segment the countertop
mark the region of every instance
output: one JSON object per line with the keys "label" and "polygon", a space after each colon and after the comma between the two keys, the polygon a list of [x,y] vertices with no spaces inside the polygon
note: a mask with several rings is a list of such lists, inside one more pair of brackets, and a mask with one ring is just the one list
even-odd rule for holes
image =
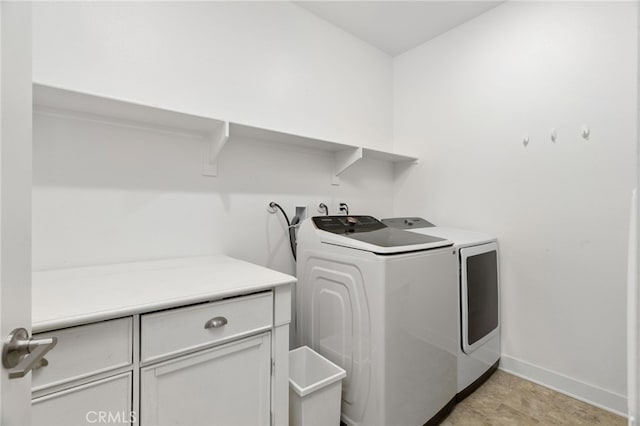
{"label": "countertop", "polygon": [[128,263],[33,272],[32,281],[32,329],[34,333],[163,309],[224,298],[229,296],[249,293],[296,282],[296,278],[267,268],[226,256],[210,256]]}

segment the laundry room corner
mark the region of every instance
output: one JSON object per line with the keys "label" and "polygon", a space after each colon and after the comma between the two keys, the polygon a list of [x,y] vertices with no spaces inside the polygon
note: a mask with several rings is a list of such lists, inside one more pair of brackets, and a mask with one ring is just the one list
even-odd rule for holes
{"label": "laundry room corner", "polygon": [[496,234],[501,248],[502,338],[502,368],[619,413],[626,412],[626,351],[625,283],[628,199],[635,182],[637,163],[637,2],[558,2],[546,3],[508,2],[394,59],[394,125],[395,149],[417,149],[422,159],[417,166],[397,172],[393,210],[396,216],[420,215],[438,223]]}

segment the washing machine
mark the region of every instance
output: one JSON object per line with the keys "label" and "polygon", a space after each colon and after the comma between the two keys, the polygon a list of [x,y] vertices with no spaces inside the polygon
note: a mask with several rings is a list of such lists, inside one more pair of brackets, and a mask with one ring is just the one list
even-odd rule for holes
{"label": "washing machine", "polygon": [[488,234],[451,228],[435,226],[423,218],[415,217],[381,219],[388,226],[428,236],[433,236],[453,241],[457,259],[456,272],[458,279],[458,326],[459,334],[457,370],[457,401],[462,400],[484,382],[498,367],[501,352],[500,343],[500,303],[499,280],[499,252],[496,238]]}
{"label": "washing machine", "polygon": [[388,227],[371,216],[319,216],[303,221],[298,231],[297,260],[297,332],[300,343],[309,346],[347,371],[347,377],[343,381],[341,419],[346,425],[420,425],[437,422],[447,415],[455,403],[457,358],[456,312],[449,307],[456,305],[457,292],[454,285],[456,259],[452,242],[441,238],[418,234]]}

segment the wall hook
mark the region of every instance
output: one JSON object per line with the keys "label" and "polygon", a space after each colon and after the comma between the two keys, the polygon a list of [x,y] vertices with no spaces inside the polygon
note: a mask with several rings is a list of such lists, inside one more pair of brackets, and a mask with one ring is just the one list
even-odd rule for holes
{"label": "wall hook", "polygon": [[522,142],[524,147],[527,147],[530,141],[529,137],[527,134],[523,139],[523,141]]}
{"label": "wall hook", "polygon": [[551,131],[551,141],[555,143],[557,139],[557,132],[555,128],[552,128]]}
{"label": "wall hook", "polygon": [[588,140],[590,135],[590,129],[588,126],[584,125],[583,125],[581,133],[583,139]]}

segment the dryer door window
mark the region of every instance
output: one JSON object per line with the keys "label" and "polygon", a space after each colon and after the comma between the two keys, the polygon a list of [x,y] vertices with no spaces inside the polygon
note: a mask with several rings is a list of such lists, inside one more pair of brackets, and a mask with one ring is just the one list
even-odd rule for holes
{"label": "dryer door window", "polygon": [[469,353],[493,336],[498,331],[499,319],[499,301],[498,256],[497,244],[492,243],[479,246],[462,249],[460,251],[462,269],[461,274],[461,281],[462,345],[464,352]]}

